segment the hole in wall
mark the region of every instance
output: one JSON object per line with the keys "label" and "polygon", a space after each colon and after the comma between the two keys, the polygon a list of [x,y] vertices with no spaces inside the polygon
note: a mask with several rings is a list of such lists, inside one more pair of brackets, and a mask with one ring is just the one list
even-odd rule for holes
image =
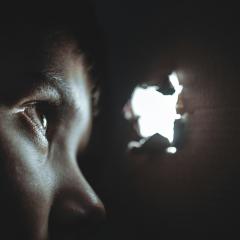
{"label": "hole in wall", "polygon": [[129,144],[129,148],[140,148],[145,145],[150,139],[156,146],[156,142],[159,141],[159,145],[156,149],[163,149],[160,147],[160,141],[164,142],[164,149],[167,154],[175,154],[179,148],[181,135],[183,134],[183,130],[186,121],[187,115],[184,111],[184,106],[182,96],[183,87],[179,82],[176,72],[172,72],[167,78],[158,85],[148,85],[147,83],[136,86],[129,101],[125,106],[123,110],[125,118],[133,123],[134,128],[140,138],[140,142],[132,141]]}

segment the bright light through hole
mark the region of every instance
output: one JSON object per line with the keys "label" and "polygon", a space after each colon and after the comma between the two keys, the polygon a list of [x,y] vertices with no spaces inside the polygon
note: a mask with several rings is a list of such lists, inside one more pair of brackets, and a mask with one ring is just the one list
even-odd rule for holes
{"label": "bright light through hole", "polygon": [[174,123],[176,119],[180,119],[181,115],[177,113],[176,108],[178,100],[179,95],[182,91],[182,87],[179,83],[178,78],[175,72],[169,75],[169,80],[176,91],[171,95],[165,95],[158,91],[158,86],[150,86],[145,88],[141,87],[136,87],[133,93],[131,101],[131,106],[133,114],[138,117],[138,125],[141,136],[145,138],[149,137],[157,133],[165,137],[172,143],[174,138]]}
{"label": "bright light through hole", "polygon": [[167,153],[173,154],[177,152],[177,149],[174,147],[168,147],[166,150]]}

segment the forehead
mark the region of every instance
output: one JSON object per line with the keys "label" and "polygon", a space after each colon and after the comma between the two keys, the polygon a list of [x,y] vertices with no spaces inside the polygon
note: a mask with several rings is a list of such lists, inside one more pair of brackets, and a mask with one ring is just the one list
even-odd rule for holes
{"label": "forehead", "polygon": [[0,38],[2,53],[0,57],[1,69],[1,77],[0,82],[2,91],[1,92],[1,96],[3,90],[12,95],[24,94],[26,91],[30,91],[31,87],[38,85],[38,81],[44,82],[45,79],[49,81],[49,80],[53,79],[60,84],[65,92],[69,88],[79,90],[79,87],[87,89],[89,82],[89,74],[83,53],[81,52],[75,39],[63,33],[46,33],[45,29],[33,29],[30,27],[25,28],[17,31],[11,31],[15,29],[8,29],[7,34],[2,34]]}
{"label": "forehead", "polygon": [[[51,60],[52,64],[54,59],[55,63],[58,62],[63,62],[64,59],[68,60],[74,56],[76,57],[78,49],[76,40],[74,40],[74,37],[67,36],[67,34],[56,29],[46,29],[40,26],[27,25],[11,26],[5,26],[4,31],[0,35],[0,41],[1,53],[0,60],[6,69],[13,68],[17,71],[19,70],[24,71],[28,69],[32,71],[42,71]],[[15,28],[19,27],[19,29]]]}

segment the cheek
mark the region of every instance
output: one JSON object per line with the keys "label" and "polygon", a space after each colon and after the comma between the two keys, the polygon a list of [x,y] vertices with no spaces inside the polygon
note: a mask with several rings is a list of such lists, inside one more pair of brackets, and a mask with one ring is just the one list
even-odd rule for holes
{"label": "cheek", "polygon": [[44,156],[38,150],[21,131],[22,130],[9,122],[7,123],[0,118],[0,182],[2,188],[1,204],[0,209],[5,211],[12,227],[21,226],[21,233],[34,239],[34,236],[43,236],[47,231],[47,223],[50,206],[52,201],[52,197],[54,188],[54,175],[52,170],[47,161],[43,161]]}

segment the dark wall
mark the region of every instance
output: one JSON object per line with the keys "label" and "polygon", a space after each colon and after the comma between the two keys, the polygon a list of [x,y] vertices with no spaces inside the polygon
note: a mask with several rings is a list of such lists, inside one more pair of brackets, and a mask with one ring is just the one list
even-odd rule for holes
{"label": "dark wall", "polygon": [[[105,202],[108,213],[108,220],[106,229],[103,233],[104,238],[115,239],[183,239],[215,239],[224,235],[228,238],[236,233],[238,228],[238,218],[239,152],[239,129],[240,111],[238,91],[239,87],[238,38],[238,22],[234,7],[230,3],[222,5],[218,3],[210,5],[184,3],[174,4],[155,1],[105,1],[98,2],[99,19],[105,30],[107,61],[107,75],[103,92],[103,107],[101,117],[101,128],[104,145],[100,157],[102,165],[98,168],[101,169],[99,189]],[[153,156],[148,154],[135,155],[126,151],[126,146],[129,140],[130,125],[122,118],[122,107],[130,96],[132,90],[137,83],[150,81],[154,77],[160,83],[168,73],[173,70],[177,71],[184,89],[184,103],[189,116],[187,137],[183,149],[176,154],[171,156],[161,154]]]}

